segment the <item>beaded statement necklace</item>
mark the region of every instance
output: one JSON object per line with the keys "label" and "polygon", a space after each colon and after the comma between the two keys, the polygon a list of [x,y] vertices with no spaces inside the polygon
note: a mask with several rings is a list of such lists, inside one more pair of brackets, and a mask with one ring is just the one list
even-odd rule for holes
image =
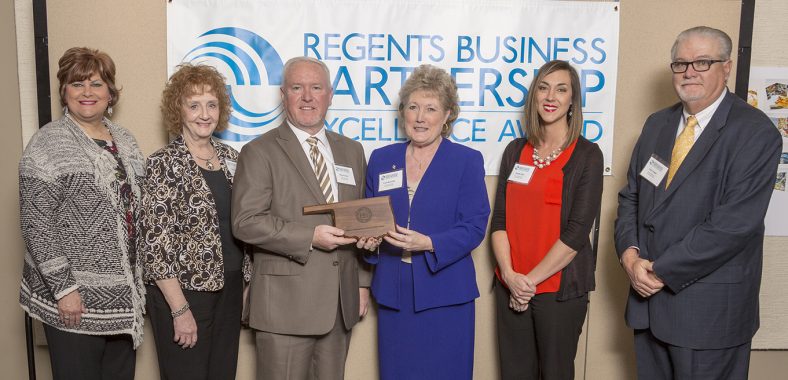
{"label": "beaded statement necklace", "polygon": [[532,156],[535,166],[540,169],[549,166],[554,160],[558,158],[562,151],[562,148],[559,147],[550,153],[550,154],[543,158],[539,156],[538,149],[534,148]]}

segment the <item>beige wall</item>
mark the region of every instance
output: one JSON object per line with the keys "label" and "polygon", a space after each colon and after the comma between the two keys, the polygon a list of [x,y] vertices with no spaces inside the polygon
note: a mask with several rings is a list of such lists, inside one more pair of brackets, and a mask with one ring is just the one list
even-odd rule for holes
{"label": "beige wall", "polygon": [[[626,1],[622,4],[619,69],[613,175],[605,178],[596,290],[592,295],[589,315],[576,359],[577,379],[634,379],[631,333],[624,325],[622,317],[627,283],[613,252],[612,225],[615,213],[617,191],[623,186],[625,170],[632,147],[648,114],[675,101],[667,67],[669,50],[673,37],[681,30],[701,23],[727,30],[735,39],[738,33],[740,0],[664,0],[660,1]],[[147,155],[165,143],[166,137],[160,126],[157,106],[166,78],[166,2],[158,0],[130,1],[111,0],[57,1],[49,0],[48,7],[51,73],[53,80],[53,99],[57,99],[54,74],[58,57],[70,46],[91,46],[107,51],[117,61],[118,81],[124,90],[114,119],[134,132]],[[0,188],[0,201],[5,212],[0,218],[0,238],[7,252],[5,263],[0,270],[0,298],[6,306],[0,313],[0,339],[6,342],[0,349],[0,368],[4,369],[3,378],[21,379],[26,377],[22,313],[17,304],[22,248],[18,227],[16,167],[21,148],[19,97],[12,91],[2,91],[0,104],[8,126],[5,138],[0,142],[7,160],[0,161],[2,175],[9,178]],[[475,379],[495,379],[497,368],[491,288],[493,261],[486,241],[473,254],[478,274],[477,281],[483,296],[477,302]],[[374,312],[355,328],[347,368],[347,379],[376,379],[375,316]],[[788,371],[788,354],[784,352],[755,352],[753,356],[752,379],[773,379]],[[7,52],[15,51],[13,0],[0,0],[0,49]],[[145,343],[139,352],[137,379],[156,379],[155,349],[148,329]],[[254,372],[253,343],[248,332],[243,332],[238,379],[251,379]],[[6,54],[0,58],[1,83],[16,83],[16,60],[13,54]],[[39,379],[51,378],[45,347],[37,349]],[[28,56],[32,45],[20,44],[20,56]],[[491,194],[497,178],[487,177],[488,190]],[[22,129],[28,131],[37,127],[26,118]],[[29,14],[17,14],[17,22],[29,22]],[[60,115],[59,107],[53,102],[53,115]],[[17,9],[26,7],[19,5],[30,1],[17,0]],[[760,12],[758,17],[767,17],[772,13]],[[772,6],[777,7],[778,0],[771,0]],[[22,67],[22,72],[29,72],[30,67]],[[22,115],[31,111],[25,106]]]}
{"label": "beige wall", "polygon": [[0,81],[4,89],[0,92],[0,113],[3,117],[2,125],[3,137],[0,141],[0,149],[3,158],[0,162],[0,176],[6,180],[0,181],[0,243],[2,249],[2,264],[0,268],[0,302],[5,306],[0,309],[0,363],[3,373],[0,377],[18,379],[26,378],[26,357],[24,341],[24,326],[23,313],[17,304],[23,247],[18,225],[18,195],[17,164],[22,151],[22,143],[20,107],[18,89],[17,65],[14,3],[10,0],[1,0],[0,5],[0,52]]}

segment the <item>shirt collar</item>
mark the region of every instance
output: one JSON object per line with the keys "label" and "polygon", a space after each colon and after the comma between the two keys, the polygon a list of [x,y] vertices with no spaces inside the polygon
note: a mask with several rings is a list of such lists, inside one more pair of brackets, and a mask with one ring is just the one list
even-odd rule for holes
{"label": "shirt collar", "polygon": [[[696,114],[694,115],[698,123],[698,126],[702,131],[710,121],[722,101],[728,93],[728,91],[726,88],[717,99],[710,105]],[[688,113],[687,108],[683,108],[683,120],[684,125],[686,125],[688,117],[692,115]]]}
{"label": "shirt collar", "polygon": [[[308,133],[294,126],[287,120],[288,125],[295,135],[301,145],[305,144],[307,139],[313,136]],[[328,146],[328,142],[326,134],[326,129],[324,125],[314,136],[318,139],[318,141],[324,145],[324,146]]]}

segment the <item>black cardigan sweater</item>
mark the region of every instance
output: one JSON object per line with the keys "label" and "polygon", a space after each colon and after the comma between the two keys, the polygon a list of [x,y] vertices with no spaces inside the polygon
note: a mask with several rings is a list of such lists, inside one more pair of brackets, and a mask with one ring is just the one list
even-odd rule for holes
{"label": "black cardigan sweater", "polygon": [[[600,208],[603,183],[603,155],[597,144],[590,142],[581,136],[578,139],[572,155],[563,168],[560,240],[578,253],[575,257],[563,270],[557,299],[561,301],[582,296],[595,288],[596,251],[594,253],[590,241],[590,232]],[[518,138],[508,144],[503,154],[499,171],[498,183],[491,224],[491,233],[501,230],[506,230],[506,194],[507,180],[527,141],[527,138]]]}

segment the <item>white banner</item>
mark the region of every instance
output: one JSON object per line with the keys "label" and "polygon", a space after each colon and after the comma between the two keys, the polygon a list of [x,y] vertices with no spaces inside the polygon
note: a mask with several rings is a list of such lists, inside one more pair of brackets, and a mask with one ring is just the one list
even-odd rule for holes
{"label": "white banner", "polygon": [[452,139],[483,152],[487,175],[497,175],[501,153],[508,142],[523,135],[523,106],[529,84],[539,67],[551,59],[569,60],[580,72],[584,99],[585,137],[599,144],[605,156],[605,173],[610,175],[618,56],[619,2],[536,1],[532,2],[463,0],[387,1],[346,0],[308,1],[179,0],[167,4],[168,58],[169,74],[181,62],[205,63],[216,66],[226,77],[233,101],[233,112],[230,128],[217,136],[237,148],[280,124],[284,118],[279,89],[283,63],[293,56],[309,56],[323,60],[331,70],[334,95],[326,120],[326,128],[362,142],[368,155],[375,148],[406,139],[397,119],[398,91],[410,72],[421,64],[432,64],[448,70],[456,79],[461,100],[461,113],[454,126]]}

